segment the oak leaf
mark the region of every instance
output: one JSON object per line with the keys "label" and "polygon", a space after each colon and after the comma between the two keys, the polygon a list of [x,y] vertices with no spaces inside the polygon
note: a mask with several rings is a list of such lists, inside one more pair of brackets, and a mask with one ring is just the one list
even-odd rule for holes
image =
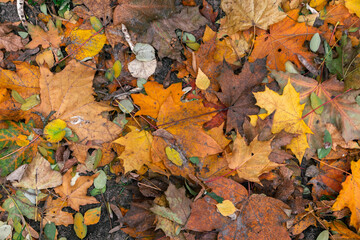
{"label": "oak leaf", "polygon": [[74,60],[69,62],[67,66],[61,72],[54,74],[47,68],[43,66],[40,68],[41,74],[40,83],[41,105],[37,107],[37,111],[41,112],[45,117],[52,111],[56,111],[53,117],[66,121],[68,127],[75,131],[81,140],[86,139],[86,141],[97,140],[105,142],[114,140],[121,131],[120,127],[102,117],[102,112],[114,110],[110,106],[95,101],[92,87],[95,71]]}
{"label": "oak leaf", "polygon": [[232,154],[227,156],[227,160],[229,164],[229,169],[236,169],[239,177],[245,179],[249,181],[256,182],[260,184],[259,176],[264,173],[266,173],[280,165],[270,161],[268,157],[272,151],[271,146],[271,140],[267,141],[259,141],[255,138],[248,146],[243,138],[238,134],[234,142],[233,150]]}
{"label": "oak leaf", "polygon": [[358,139],[360,135],[360,107],[356,102],[356,97],[360,92],[359,90],[354,90],[344,93],[344,83],[339,81],[334,77],[321,83],[319,83],[314,79],[295,74],[286,73],[282,72],[272,71],[272,74],[281,87],[282,89],[287,83],[289,78],[296,91],[300,93],[300,103],[305,104],[304,115],[313,110],[311,106],[310,97],[311,93],[315,93],[320,98],[323,103],[329,102],[323,106],[324,108],[323,112],[319,115],[313,112],[304,119],[307,124],[314,134],[307,136],[310,147],[315,150],[323,147],[323,136],[326,129],[326,123],[332,123],[338,129],[346,143],[354,139]]}
{"label": "oak leaf", "polygon": [[305,58],[308,62],[312,62],[312,58],[314,54],[306,50],[303,46],[304,42],[311,39],[312,35],[318,32],[316,28],[307,26],[306,23],[298,23],[296,20],[299,14],[299,10],[295,9],[287,13],[288,17],[270,27],[269,33],[265,32],[256,38],[254,49],[249,58],[249,62],[253,62],[257,59],[261,59],[267,57],[267,66],[271,69],[275,69],[285,71],[285,61],[292,61],[301,69],[302,65],[298,58],[297,54]]}
{"label": "oak leaf", "polygon": [[31,48],[31,49],[35,48],[40,45],[44,48],[52,47],[55,48],[59,48],[60,46],[61,41],[61,37],[58,31],[58,30],[52,21],[50,21],[47,26],[49,31],[45,32],[40,26],[36,25],[28,24],[28,31],[32,38],[32,41],[26,45],[26,48]]}
{"label": "oak leaf", "polygon": [[119,144],[125,146],[125,150],[119,155],[119,158],[122,158],[124,161],[125,174],[126,173],[133,170],[140,170],[143,165],[151,162],[151,145],[153,140],[152,135],[148,132],[144,130],[140,131],[136,127],[130,126],[131,132],[127,134],[123,137],[116,139],[113,143]]}
{"label": "oak leaf", "polygon": [[157,118],[159,111],[161,106],[170,94],[174,98],[176,102],[180,101],[181,96],[183,95],[181,83],[172,84],[168,88],[164,89],[162,85],[156,82],[147,82],[144,86],[145,92],[146,90],[147,95],[143,94],[133,94],[131,95],[134,101],[134,103],[138,105],[140,109],[134,116],[141,115],[147,115],[154,118]]}
{"label": "oak leaf", "polygon": [[264,1],[260,0],[231,0],[227,1],[221,1],[221,7],[226,14],[225,23],[220,27],[230,35],[235,33],[239,31],[246,30],[252,27],[257,27],[262,29],[267,30],[269,26],[280,21],[286,17],[285,13],[279,10],[279,5],[281,4],[281,0],[268,0]]}
{"label": "oak leaf", "polygon": [[93,180],[97,177],[98,173],[91,176],[81,176],[78,178],[73,186],[71,186],[71,181],[72,177],[71,175],[72,171],[70,168],[63,177],[63,181],[62,185],[54,189],[57,194],[59,194],[63,201],[67,201],[68,205],[75,210],[78,211],[80,206],[83,205],[98,203],[97,199],[86,195],[89,187],[93,184]]}
{"label": "oak leaf", "polygon": [[348,176],[342,184],[343,189],[340,191],[339,195],[336,200],[331,210],[338,211],[346,207],[348,207],[352,213],[350,219],[350,225],[354,227],[357,231],[360,226],[360,216],[359,211],[360,207],[358,199],[359,199],[360,195],[360,161],[355,162],[353,160],[351,163],[351,168],[352,174]]}
{"label": "oak leaf", "polygon": [[261,107],[266,109],[270,113],[275,111],[274,118],[272,128],[272,133],[278,133],[283,130],[289,133],[296,134],[300,135],[292,139],[291,143],[287,145],[293,152],[301,163],[302,158],[306,150],[309,146],[307,142],[306,135],[308,133],[312,133],[311,129],[308,127],[302,118],[303,111],[306,104],[300,104],[300,95],[293,87],[288,79],[288,84],[284,87],[283,94],[279,95],[278,93],[273,91],[266,87],[264,92],[254,93],[255,97],[257,101],[257,105]]}

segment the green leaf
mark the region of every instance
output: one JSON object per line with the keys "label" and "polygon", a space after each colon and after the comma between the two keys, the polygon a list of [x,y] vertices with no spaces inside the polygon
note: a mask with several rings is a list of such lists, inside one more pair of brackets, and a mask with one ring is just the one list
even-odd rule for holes
{"label": "green leaf", "polygon": [[332,141],[331,134],[327,131],[329,130],[325,130],[324,135],[324,147],[317,150],[319,160],[325,157],[330,153],[332,145]]}
{"label": "green leaf", "polygon": [[94,185],[96,189],[103,189],[106,185],[107,180],[107,176],[105,172],[103,170],[99,170],[100,174],[94,179]]}
{"label": "green leaf", "polygon": [[207,195],[215,200],[219,203],[222,203],[224,200],[225,199],[219,196],[213,192],[207,192],[206,195]]}
{"label": "green leaf", "polygon": [[330,73],[335,74],[341,79],[343,77],[342,62],[342,52],[341,47],[336,47],[336,50],[339,56],[335,59],[333,59],[332,49],[326,41],[324,41],[325,54],[326,60],[325,58],[326,67],[329,69]]}
{"label": "green leaf", "polygon": [[190,157],[189,159],[192,163],[196,165],[199,164],[199,158],[197,157]]}
{"label": "green leaf", "polygon": [[96,152],[94,163],[93,167],[94,169],[97,168],[97,167],[100,162],[102,158],[102,151],[101,149],[97,149]]}
{"label": "green leaf", "polygon": [[[39,143],[39,139],[34,140],[34,136],[36,135],[33,130],[34,126],[34,123],[31,119],[28,124],[20,122],[5,121],[5,123],[9,127],[0,129],[0,175],[5,176],[12,172],[17,168],[23,164],[28,163],[36,156],[37,148]],[[28,144],[21,146],[17,143],[21,142],[18,140],[25,140],[19,137],[24,137],[28,140]],[[35,140],[32,142],[30,141]]]}
{"label": "green leaf", "polygon": [[137,60],[142,61],[150,61],[155,59],[155,50],[151,45],[142,43],[137,43],[134,47],[133,52],[135,53],[136,57]]}
{"label": "green leaf", "polygon": [[26,111],[31,109],[39,104],[40,104],[40,96],[37,94],[31,96],[26,99],[25,100],[25,104],[24,102],[21,106],[21,110]]}
{"label": "green leaf", "polygon": [[90,195],[92,196],[96,196],[100,194],[105,192],[106,190],[106,185],[104,188],[100,189],[95,188],[90,191]]}
{"label": "green leaf", "polygon": [[8,213],[8,219],[19,220],[20,222],[20,216],[22,215],[30,219],[35,219],[36,208],[31,202],[28,198],[25,197],[23,192],[19,190],[18,189],[15,196],[12,196],[6,199],[2,205],[2,206]]}
{"label": "green leaf", "polygon": [[[101,29],[103,28],[103,26],[101,22],[97,17],[93,16],[91,17],[90,18],[90,22],[94,30],[97,32]],[[102,34],[104,33],[104,30],[103,30],[99,33]]]}
{"label": "green leaf", "polygon": [[315,33],[312,38],[310,42],[310,47],[311,51],[316,52],[317,52],[320,46],[321,40],[319,33]]}
{"label": "green leaf", "polygon": [[134,110],[134,106],[132,102],[130,100],[126,99],[122,100],[121,100],[118,105],[121,111],[125,113],[129,113],[133,111]]}
{"label": "green leaf", "polygon": [[18,102],[22,104],[26,103],[25,99],[23,99],[19,93],[15,90],[12,90],[11,92],[11,96]]}
{"label": "green leaf", "polygon": [[[322,101],[313,91],[310,96],[311,107],[314,109],[316,109],[315,112],[316,113],[320,115],[323,111],[324,110],[324,106],[318,107],[324,103]],[[315,108],[320,107],[317,109]]]}
{"label": "green leaf", "polygon": [[328,230],[325,230],[321,232],[318,236],[316,240],[328,240],[329,238],[330,233],[329,232]]}
{"label": "green leaf", "polygon": [[56,235],[56,227],[54,223],[52,222],[48,223],[47,223],[44,228],[44,233],[47,239],[52,240],[54,240]]}
{"label": "green leaf", "polygon": [[45,3],[44,3],[40,5],[40,11],[46,15],[47,15],[47,7]]}

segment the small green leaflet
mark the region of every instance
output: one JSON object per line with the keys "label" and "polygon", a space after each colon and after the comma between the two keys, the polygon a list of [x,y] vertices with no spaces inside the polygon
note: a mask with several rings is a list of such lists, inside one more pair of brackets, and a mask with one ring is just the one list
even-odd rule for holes
{"label": "small green leaflet", "polygon": [[324,147],[317,150],[319,160],[325,157],[330,153],[332,146],[332,141],[331,134],[327,131],[329,130],[325,130],[324,135]]}

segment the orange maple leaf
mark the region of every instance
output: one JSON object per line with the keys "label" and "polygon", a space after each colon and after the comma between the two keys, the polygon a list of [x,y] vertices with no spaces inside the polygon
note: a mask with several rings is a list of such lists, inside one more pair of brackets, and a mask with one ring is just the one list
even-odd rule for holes
{"label": "orange maple leaf", "polygon": [[360,203],[358,200],[360,196],[360,161],[354,162],[352,160],[351,165],[352,175],[347,176],[346,180],[342,184],[343,187],[332,208],[334,211],[338,211],[346,207],[348,207],[352,213],[350,220],[350,225],[355,227],[358,232],[360,225],[360,216],[359,211],[360,207]]}
{"label": "orange maple leaf", "polygon": [[71,177],[72,170],[69,170],[63,177],[63,184],[55,189],[55,192],[61,196],[61,197],[66,199],[67,202],[70,207],[77,211],[79,211],[79,209],[80,205],[84,205],[98,203],[98,202],[95,197],[86,196],[87,192],[87,189],[93,184],[93,180],[97,177],[98,173],[91,176],[81,176],[77,179],[75,184],[72,187],[71,184],[72,175]]}
{"label": "orange maple leaf", "polygon": [[289,60],[295,63],[298,67],[302,67],[297,55],[304,57],[308,62],[312,62],[312,58],[314,54],[306,50],[303,46],[304,42],[311,39],[312,35],[318,32],[316,28],[307,26],[306,23],[298,23],[297,20],[300,11],[296,9],[289,12],[287,17],[281,21],[271,26],[270,27],[270,33],[265,32],[259,36],[256,39],[253,51],[249,58],[249,62],[253,62],[257,59],[263,58],[267,56],[267,66],[270,68],[285,71],[285,62]]}
{"label": "orange maple leaf", "polygon": [[135,104],[139,105],[142,108],[134,115],[147,115],[154,118],[157,118],[159,111],[160,107],[170,94],[176,101],[180,101],[181,96],[183,95],[181,83],[172,84],[171,86],[166,89],[164,89],[162,85],[156,82],[147,82],[144,86],[145,92],[146,90],[147,95],[141,94],[133,94],[131,95],[133,99]]}

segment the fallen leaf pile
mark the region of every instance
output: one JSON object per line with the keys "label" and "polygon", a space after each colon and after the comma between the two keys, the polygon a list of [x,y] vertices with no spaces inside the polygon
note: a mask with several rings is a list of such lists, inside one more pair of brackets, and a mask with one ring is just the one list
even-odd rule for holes
{"label": "fallen leaf pile", "polygon": [[[360,217],[359,213],[360,177],[359,147],[360,135],[360,19],[360,4],[354,0],[336,1],[314,0],[223,0],[219,1],[171,0],[94,0],[14,1],[3,0],[0,7],[5,9],[0,17],[0,172],[1,178],[0,239],[112,239],[126,238],[143,239],[257,239],[360,239]],[[25,15],[19,22],[12,9],[17,9],[19,16]]]}

